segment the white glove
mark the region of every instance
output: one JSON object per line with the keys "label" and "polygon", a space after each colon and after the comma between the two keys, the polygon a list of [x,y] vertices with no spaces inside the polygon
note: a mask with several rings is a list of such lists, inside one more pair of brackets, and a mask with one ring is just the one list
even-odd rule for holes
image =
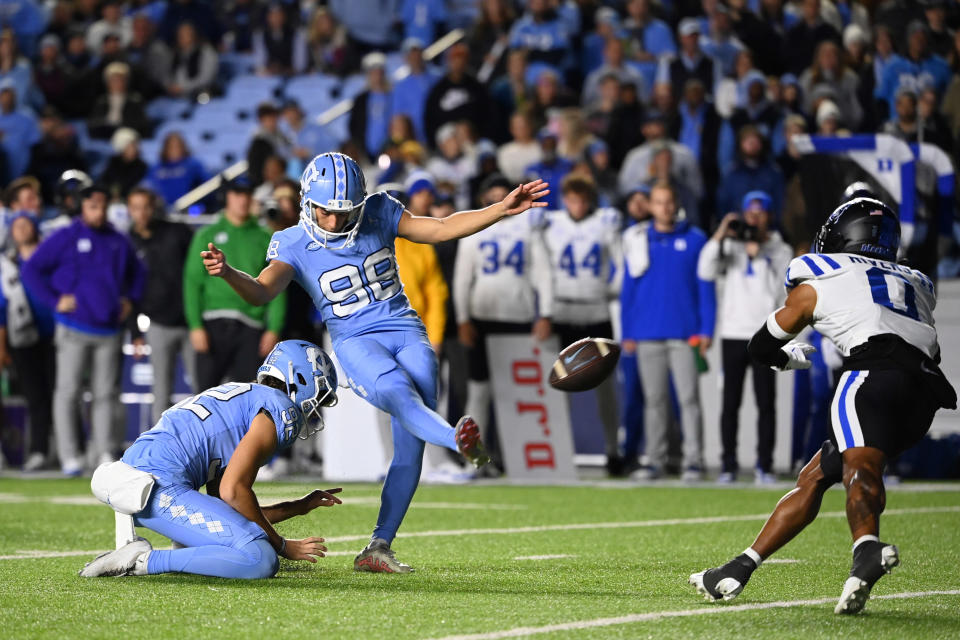
{"label": "white glove", "polygon": [[773,369],[782,371],[793,370],[802,370],[809,369],[812,365],[811,361],[807,359],[807,356],[817,351],[815,347],[806,343],[792,342],[780,348],[782,351],[788,355],[788,362],[782,367],[772,367]]}

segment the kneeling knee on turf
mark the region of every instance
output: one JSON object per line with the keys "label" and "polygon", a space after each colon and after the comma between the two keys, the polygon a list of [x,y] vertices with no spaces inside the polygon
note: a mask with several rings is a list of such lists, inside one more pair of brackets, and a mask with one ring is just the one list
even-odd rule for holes
{"label": "kneeling knee on turf", "polygon": [[251,560],[247,575],[241,576],[248,579],[260,579],[273,577],[277,572],[279,568],[279,559],[278,555],[268,540],[264,538],[258,538],[244,545],[239,549],[248,556]]}

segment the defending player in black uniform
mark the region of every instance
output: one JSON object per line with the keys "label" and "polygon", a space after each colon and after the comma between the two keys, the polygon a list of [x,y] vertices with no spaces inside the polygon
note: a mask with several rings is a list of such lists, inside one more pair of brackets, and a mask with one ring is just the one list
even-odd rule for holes
{"label": "defending player in black uniform", "polygon": [[819,231],[814,252],[795,259],[787,269],[786,284],[789,294],[784,307],[773,313],[752,339],[748,348],[753,359],[781,370],[810,368],[807,357],[814,347],[790,341],[808,324],[835,343],[844,356],[843,373],[836,389],[831,412],[831,437],[800,472],[795,488],[781,499],[751,547],[725,565],[690,575],[690,583],[710,601],[737,597],[758,565],[797,535],[817,516],[824,493],[832,484],[842,481],[847,493],[846,512],[854,544],[852,568],[834,613],[847,614],[861,612],[875,582],[899,563],[898,547],[879,540],[879,517],[885,506],[883,472],[887,461],[914,445],[926,434],[939,407],[956,409],[957,395],[938,367],[940,352],[932,314],[936,299],[933,283],[923,273],[895,263],[901,237],[898,216],[883,203],[870,197],[856,197],[837,208]]}

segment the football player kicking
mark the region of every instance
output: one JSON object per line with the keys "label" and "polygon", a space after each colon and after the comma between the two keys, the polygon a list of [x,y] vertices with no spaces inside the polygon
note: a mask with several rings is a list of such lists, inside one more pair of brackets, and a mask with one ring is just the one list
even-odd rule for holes
{"label": "football player kicking", "polygon": [[834,211],[818,233],[814,252],[792,260],[787,270],[786,285],[789,292],[785,306],[773,313],[748,344],[753,359],[781,370],[808,368],[813,347],[790,341],[808,324],[836,344],[844,356],[844,367],[832,402],[831,437],[800,472],[795,488],[782,498],[751,546],[725,565],[691,575],[689,582],[710,601],[737,597],[758,565],[801,532],[817,516],[824,493],[833,483],[842,482],[846,490],[846,513],[853,540],[852,568],[834,613],[853,614],[862,610],[874,584],[900,562],[897,546],[879,540],[879,517],[885,506],[883,475],[886,462],[917,443],[926,433],[938,408],[956,408],[957,395],[938,367],[940,352],[932,312],[937,299],[932,281],[920,272],[895,263],[900,243],[900,223],[892,210],[876,199],[860,197],[843,204]]}
{"label": "football player kicking", "polygon": [[394,453],[383,487],[378,520],[369,545],[355,558],[355,570],[379,572],[410,572],[412,567],[398,561],[390,547],[418,485],[425,441],[457,451],[478,467],[488,461],[476,423],[468,416],[462,417],[454,430],[435,410],[437,398],[437,360],[420,319],[410,306],[398,277],[393,245],[397,235],[413,242],[434,244],[471,235],[506,217],[547,205],[541,199],[550,192],[542,179],[518,186],[500,202],[480,210],[461,212],[442,219],[413,216],[400,202],[383,192],[366,195],[363,173],[354,159],[339,153],[323,153],[312,160],[301,176],[301,217],[299,225],[274,234],[266,256],[270,262],[256,278],[230,267],[223,253],[212,244],[202,255],[208,273],[224,278],[249,304],[267,304],[294,279],[310,294],[330,334],[335,354],[353,391],[390,415]]}
{"label": "football player kicking", "polygon": [[[138,484],[149,497],[134,509],[134,524],[156,531],[177,543],[173,550],[153,550],[149,542],[139,537],[116,550],[100,556],[79,571],[82,577],[138,575],[178,572],[218,577],[252,579],[273,577],[279,566],[278,557],[314,562],[324,554],[323,538],[283,539],[271,525],[323,506],[328,507],[341,502],[335,495],[340,489],[318,490],[296,500],[261,507],[252,488],[258,469],[298,437],[305,439],[323,428],[320,407],[336,404],[337,375],[329,356],[313,343],[291,340],[278,343],[257,371],[257,383],[226,383],[187,399],[166,410],[155,427],[139,436],[119,461],[99,467],[91,485],[102,488],[109,497],[121,496]],[[197,491],[207,483],[207,495]]]}

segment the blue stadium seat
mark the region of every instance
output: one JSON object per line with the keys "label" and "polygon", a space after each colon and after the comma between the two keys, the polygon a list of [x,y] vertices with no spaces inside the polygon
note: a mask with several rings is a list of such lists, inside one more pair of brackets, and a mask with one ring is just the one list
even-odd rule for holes
{"label": "blue stadium seat", "polygon": [[315,74],[298,77],[290,80],[284,89],[284,98],[295,101],[308,113],[322,111],[334,103],[333,93],[339,84],[336,78],[326,75]]}
{"label": "blue stadium seat", "polygon": [[232,99],[242,98],[253,104],[270,100],[275,100],[283,81],[280,77],[245,74],[233,78],[227,86],[226,95]]}
{"label": "blue stadium seat", "polygon": [[341,86],[339,96],[341,98],[354,98],[366,89],[366,78],[361,74],[355,74],[346,78]]}
{"label": "blue stadium seat", "polygon": [[149,138],[140,140],[140,154],[142,159],[150,166],[158,162],[162,144],[162,140],[159,138]]}
{"label": "blue stadium seat", "polygon": [[216,98],[206,104],[198,105],[191,115],[190,120],[204,126],[218,126],[223,125],[230,126],[253,122],[253,112],[255,107],[251,108],[245,100],[235,99]]}
{"label": "blue stadium seat", "polygon": [[162,96],[154,99],[147,105],[145,111],[147,116],[152,119],[163,121],[187,117],[191,112],[193,105],[191,101],[180,98],[174,98]]}

